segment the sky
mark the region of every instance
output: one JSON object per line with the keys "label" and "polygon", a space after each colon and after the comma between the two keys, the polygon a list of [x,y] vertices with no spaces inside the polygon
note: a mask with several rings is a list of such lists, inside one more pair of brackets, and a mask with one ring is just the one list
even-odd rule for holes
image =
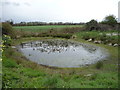
{"label": "sky", "polygon": [[118,7],[118,22],[120,22],[120,2],[119,0]]}
{"label": "sky", "polygon": [[76,23],[83,22],[87,22],[91,20],[92,19],[94,19],[98,21],[102,21],[107,15],[112,15],[112,14],[116,16],[117,19],[118,17],[118,3],[120,0],[0,0],[0,10],[2,10],[2,14],[0,14],[0,17],[2,17],[2,21],[4,21],[12,19],[15,23],[22,22],[36,21],[45,22],[72,22]]}

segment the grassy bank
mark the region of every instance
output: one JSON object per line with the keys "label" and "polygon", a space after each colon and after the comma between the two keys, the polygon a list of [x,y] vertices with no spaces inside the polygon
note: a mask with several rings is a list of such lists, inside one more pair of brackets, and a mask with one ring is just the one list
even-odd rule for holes
{"label": "grassy bank", "polygon": [[[118,86],[118,48],[116,47],[108,46],[103,44],[93,44],[96,45],[107,49],[111,56],[109,59],[110,60],[105,60],[100,63],[98,63],[91,65],[79,68],[59,68],[47,67],[40,65],[28,60],[16,49],[9,47],[3,52],[3,87],[6,88],[48,88],[90,88],[117,88]],[[21,42],[37,40],[44,39],[48,39],[53,37],[39,38],[41,37],[32,37],[30,38],[23,38],[15,40],[12,40],[12,44],[10,45],[17,45],[21,43]],[[75,40],[80,42],[92,44],[91,42],[88,42],[80,38],[82,37],[78,36],[77,37]]]}
{"label": "grassy bank", "polygon": [[[76,35],[77,37],[82,39],[87,40],[91,39],[91,42],[97,41],[99,41],[99,43],[108,44],[112,43],[110,44],[116,44],[117,43],[118,45],[118,37],[119,39],[118,32],[116,30],[112,30],[110,31],[87,31],[77,32]],[[96,43],[97,43],[98,42],[96,42]]]}

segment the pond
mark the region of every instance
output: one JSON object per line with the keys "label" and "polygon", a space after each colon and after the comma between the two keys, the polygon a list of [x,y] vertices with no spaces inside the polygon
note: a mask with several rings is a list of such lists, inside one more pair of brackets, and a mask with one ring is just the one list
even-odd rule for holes
{"label": "pond", "polygon": [[73,67],[79,67],[91,64],[93,64],[101,60],[103,60],[107,58],[108,57],[108,53],[105,49],[95,46],[78,42],[67,40],[51,39],[47,39],[45,40],[34,41],[32,42],[23,43],[20,45],[19,46],[20,51],[30,60],[35,62],[39,64],[50,66],[59,67],[63,68],[66,67],[68,68]]}

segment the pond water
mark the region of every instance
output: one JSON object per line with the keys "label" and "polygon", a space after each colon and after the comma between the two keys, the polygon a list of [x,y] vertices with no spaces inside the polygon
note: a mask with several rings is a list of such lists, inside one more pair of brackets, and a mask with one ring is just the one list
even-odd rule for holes
{"label": "pond water", "polygon": [[105,49],[96,46],[85,44],[73,41],[65,40],[53,39],[49,39],[47,40],[43,40],[30,42],[24,43],[20,45],[19,46],[20,51],[30,60],[35,62],[39,64],[50,66],[59,67],[69,67],[67,68],[74,67],[79,67],[84,66],[89,64],[93,64],[100,60],[107,58],[108,54]]}

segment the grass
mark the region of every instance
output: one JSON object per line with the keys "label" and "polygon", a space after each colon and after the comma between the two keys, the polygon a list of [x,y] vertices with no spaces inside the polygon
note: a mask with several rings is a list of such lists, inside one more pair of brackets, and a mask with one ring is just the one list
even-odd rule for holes
{"label": "grass", "polygon": [[4,66],[5,64],[5,67],[12,68],[13,68],[17,67],[17,63],[16,62],[12,60],[7,58],[8,59],[4,58],[3,57],[3,62],[2,62]]}
{"label": "grass", "polygon": [[113,44],[118,43],[118,37],[119,39],[118,35],[114,36],[108,36],[105,34],[111,33],[109,34],[114,33],[119,33],[117,31],[113,30],[111,31],[87,31],[77,32],[76,35],[77,37],[85,40],[92,39],[92,41],[99,40],[103,42],[101,43],[107,44],[112,43]]}
{"label": "grass", "polygon": [[[94,72],[91,76],[77,75],[74,74],[70,75],[62,75],[62,78],[61,75],[55,74],[46,74],[44,75],[39,73],[41,73],[40,69],[39,71],[34,70],[34,73],[36,74],[32,74],[33,72],[33,70],[27,69],[31,71],[26,71],[26,68],[21,66],[20,66],[16,69],[13,68],[8,72],[9,69],[4,67],[3,86],[5,88],[23,88],[21,87],[26,88],[116,88],[118,87],[118,83],[116,82],[118,82],[117,73],[112,72],[106,73],[100,73],[96,74],[96,72],[94,75]],[[26,72],[32,73],[30,74],[26,74]],[[46,72],[41,72],[44,73]]]}
{"label": "grass", "polygon": [[[62,68],[64,69],[58,68],[53,68],[45,67],[41,65],[39,65],[33,62],[28,60],[20,53],[15,49],[10,48],[10,47],[6,49],[3,53],[3,88],[117,88],[118,86],[118,71],[117,73],[118,68],[117,63],[118,65],[118,49],[117,47],[107,46],[103,44],[95,44],[88,42],[84,40],[79,37],[78,37],[74,40],[79,41],[85,43],[87,43],[102,47],[107,49],[111,56],[109,59],[109,60],[102,61],[103,65],[97,63],[86,67],[76,68]],[[21,43],[22,42],[37,40],[44,39],[51,39],[51,37],[42,38],[38,37],[35,38],[33,37],[29,38],[23,38],[16,40],[12,40],[12,45],[17,45]],[[96,66],[97,64],[99,68],[100,66],[100,69],[96,68]]]}

